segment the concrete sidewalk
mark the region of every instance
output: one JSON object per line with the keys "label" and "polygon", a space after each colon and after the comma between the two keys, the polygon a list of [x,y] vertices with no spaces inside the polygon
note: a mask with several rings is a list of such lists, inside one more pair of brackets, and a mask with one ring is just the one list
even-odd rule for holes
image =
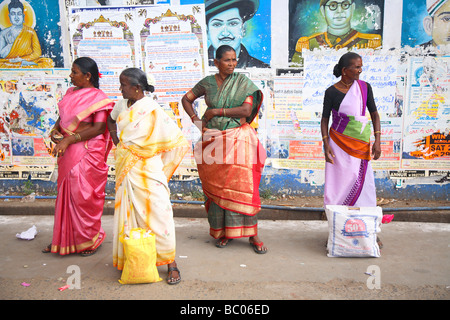
{"label": "concrete sidewalk", "polygon": [[[113,215],[104,215],[102,219],[107,238],[95,255],[88,257],[77,255],[61,256],[54,254],[43,254],[40,250],[52,241],[53,215],[0,215],[0,299],[5,300],[13,299],[26,300],[42,299],[47,300],[130,300],[190,300],[194,301],[213,300],[241,300],[366,299],[370,300],[399,299],[425,299],[450,300],[450,224],[442,223],[407,222],[394,221],[382,226],[380,237],[384,244],[380,258],[327,258],[325,245],[328,235],[327,221],[317,220],[259,220],[259,235],[269,249],[266,255],[255,254],[246,239],[235,239],[227,248],[219,249],[214,246],[214,240],[208,235],[208,221],[204,218],[175,218],[177,237],[177,262],[181,271],[182,283],[170,287],[165,281],[168,269],[164,266],[158,268],[163,281],[151,284],[121,285],[118,280],[122,274],[112,266],[112,243]],[[68,266],[79,266],[81,273],[81,289],[58,291],[73,273],[67,271]],[[35,224],[39,232],[35,239],[29,241],[16,238],[16,234],[26,230]],[[371,266],[379,268],[380,289],[369,289]],[[169,313],[180,314],[179,303]]]}
{"label": "concrete sidewalk", "polygon": [[[382,206],[383,210],[386,210],[385,214],[395,214],[395,221],[446,223],[450,223],[450,207],[447,207],[448,203],[442,201],[438,204],[446,206],[436,206],[439,208],[448,208],[444,210],[435,210],[429,207],[424,207],[426,210],[420,210],[420,207],[408,207],[408,201],[398,202],[395,207],[390,207]],[[275,205],[264,205],[258,216],[260,220],[305,220],[309,221],[314,220],[324,220],[324,213],[322,207],[304,207],[292,205]],[[8,201],[0,200],[0,215],[54,215],[55,200],[46,200],[38,199],[33,202],[21,202],[19,198]],[[196,201],[195,204],[173,203],[174,217],[189,218],[202,218],[206,217],[205,208]],[[107,200],[105,203],[104,216],[114,215],[114,200]]]}

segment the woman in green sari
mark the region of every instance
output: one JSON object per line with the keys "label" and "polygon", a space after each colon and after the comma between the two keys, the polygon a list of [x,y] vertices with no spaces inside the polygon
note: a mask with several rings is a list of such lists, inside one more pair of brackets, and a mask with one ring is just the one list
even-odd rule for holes
{"label": "woman in green sari", "polygon": [[[182,99],[184,109],[198,128],[202,131],[202,140],[197,143],[194,150],[195,157],[203,190],[207,198],[205,205],[208,215],[211,236],[218,240],[216,246],[223,249],[233,238],[249,237],[250,244],[256,253],[266,253],[267,249],[258,236],[257,221],[256,215],[261,209],[259,193],[259,185],[266,155],[255,131],[250,124],[258,113],[263,99],[263,94],[252,81],[244,75],[234,72],[237,63],[236,54],[232,47],[225,45],[218,48],[216,55],[215,64],[219,72],[214,75],[207,76],[195,85]],[[196,114],[193,107],[193,102],[198,98],[203,96],[208,107],[201,120]]]}

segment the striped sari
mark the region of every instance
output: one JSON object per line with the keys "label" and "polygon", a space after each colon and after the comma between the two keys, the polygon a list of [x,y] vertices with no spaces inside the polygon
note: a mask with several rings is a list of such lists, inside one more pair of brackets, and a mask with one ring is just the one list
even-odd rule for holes
{"label": "striped sari", "polygon": [[241,106],[248,97],[252,96],[252,115],[246,119],[243,125],[239,119],[224,116],[212,118],[207,124],[208,130],[203,134],[202,139],[196,144],[194,152],[202,187],[207,199],[205,205],[210,226],[210,235],[216,239],[224,237],[229,238],[251,237],[257,235],[257,214],[261,209],[259,193],[259,186],[266,156],[266,152],[258,139],[256,131],[249,125],[257,115],[263,99],[262,92],[244,75],[237,73],[232,73],[219,88],[213,75],[206,77],[195,86],[188,94],[192,100],[204,94],[208,108],[231,108]]}
{"label": "striped sari", "polygon": [[367,84],[363,81],[358,80],[354,82],[342,101],[338,112],[333,109],[332,114],[333,121],[329,133],[330,138],[329,144],[335,155],[334,164],[326,162],[325,171],[324,205],[340,205],[365,207],[376,206],[376,194],[373,170],[370,163],[370,137],[371,131],[366,114],[367,90]]}
{"label": "striped sari", "polygon": [[[116,184],[113,249],[113,265],[122,271],[124,264],[124,248],[119,239],[122,234],[128,234],[132,228],[141,228],[152,231],[155,235],[157,256],[157,265],[171,264],[175,259],[175,229],[168,182],[189,148],[188,143],[175,123],[155,101],[148,97],[144,97],[133,104],[130,108],[124,107],[116,119],[120,140],[116,150]],[[126,104],[128,100],[122,100],[119,104]]]}

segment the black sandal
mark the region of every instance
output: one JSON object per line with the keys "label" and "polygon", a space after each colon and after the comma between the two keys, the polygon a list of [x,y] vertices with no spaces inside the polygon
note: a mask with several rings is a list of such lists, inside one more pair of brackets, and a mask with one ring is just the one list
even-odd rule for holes
{"label": "black sandal", "polygon": [[228,246],[228,245],[233,239],[228,238],[224,237],[221,238],[216,241],[216,242],[215,246],[219,248],[224,248]]}
{"label": "black sandal", "polygon": [[[181,280],[181,273],[177,267],[168,267],[168,274],[167,283],[170,285],[174,285],[178,284]],[[174,277],[169,277],[172,271],[177,271],[179,275],[178,279],[172,278]],[[174,281],[169,281],[172,280]]]}
{"label": "black sandal", "polygon": [[101,245],[96,248],[92,250],[85,250],[81,252],[80,251],[80,255],[86,257],[86,256],[90,256],[96,253],[98,249],[99,249]]}
{"label": "black sandal", "polygon": [[42,253],[51,253],[51,246],[53,245],[49,244],[48,246],[43,249],[42,248]]}

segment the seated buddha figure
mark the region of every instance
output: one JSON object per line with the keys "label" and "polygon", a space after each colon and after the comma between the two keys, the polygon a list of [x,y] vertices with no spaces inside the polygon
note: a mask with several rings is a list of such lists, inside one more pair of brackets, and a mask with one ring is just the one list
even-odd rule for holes
{"label": "seated buddha figure", "polygon": [[24,7],[20,0],[11,0],[8,6],[9,18],[11,25],[0,32],[0,68],[53,68],[54,64],[53,60],[49,58],[41,57],[42,51],[37,35],[34,29],[24,24]]}

